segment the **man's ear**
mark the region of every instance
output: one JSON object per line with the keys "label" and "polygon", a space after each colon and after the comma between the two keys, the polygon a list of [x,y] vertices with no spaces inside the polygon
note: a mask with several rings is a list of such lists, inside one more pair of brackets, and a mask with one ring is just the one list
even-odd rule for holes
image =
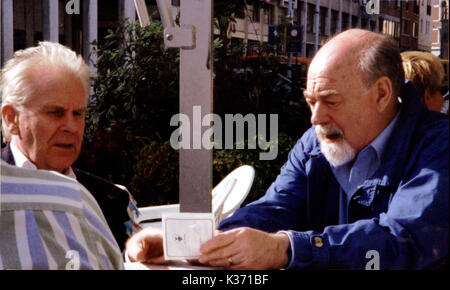
{"label": "man's ear", "polygon": [[422,97],[422,100],[425,105],[429,108],[431,104],[430,105],[431,101],[431,95],[429,89],[430,88],[426,88]]}
{"label": "man's ear", "polygon": [[4,122],[6,127],[11,135],[19,135],[18,117],[18,113],[12,105],[7,104],[3,106],[1,111],[2,115],[2,122]]}
{"label": "man's ear", "polygon": [[393,97],[393,91],[392,84],[391,80],[387,77],[383,76],[384,77],[381,77],[376,81],[374,85],[374,89],[376,93],[375,98],[375,103],[377,111],[381,113],[381,112],[386,111],[385,110],[392,101]]}

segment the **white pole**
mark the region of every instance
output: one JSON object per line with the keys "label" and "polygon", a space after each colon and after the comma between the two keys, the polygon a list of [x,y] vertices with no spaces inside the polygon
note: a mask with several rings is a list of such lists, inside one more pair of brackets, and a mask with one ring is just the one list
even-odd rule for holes
{"label": "white pole", "polygon": [[[96,56],[91,54],[94,48],[92,42],[97,39],[98,35],[97,31],[98,23],[98,0],[84,0],[83,4],[83,54],[85,61],[91,69],[91,73],[92,75],[96,74],[96,70],[94,66],[96,62]],[[91,94],[93,89],[91,88]]]}
{"label": "white pole", "polygon": [[59,7],[58,0],[44,0],[43,3],[43,39],[53,42],[59,42],[59,16],[58,9]]}
{"label": "white pole", "polygon": [[200,120],[206,115],[212,113],[213,109],[213,67],[212,44],[212,22],[213,0],[182,0],[180,4],[180,26],[187,25],[195,26],[195,48],[181,48],[180,53],[180,113],[188,116],[191,124],[191,137],[192,144],[190,149],[180,149],[179,190],[180,212],[211,212],[212,168],[212,150],[201,147],[196,149],[192,147],[201,140],[204,132],[210,128],[209,126],[201,126],[201,131],[195,126],[195,121],[199,116],[194,117],[194,106],[201,109]]}

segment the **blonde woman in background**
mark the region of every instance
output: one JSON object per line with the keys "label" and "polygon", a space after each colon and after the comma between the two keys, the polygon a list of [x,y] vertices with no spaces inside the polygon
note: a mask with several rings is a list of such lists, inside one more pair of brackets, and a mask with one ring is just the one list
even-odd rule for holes
{"label": "blonde woman in background", "polygon": [[444,99],[440,90],[441,84],[444,74],[443,68],[438,57],[429,52],[413,51],[405,51],[401,53],[401,55],[406,78],[413,82],[413,83],[419,92],[423,103],[431,110],[442,112],[443,109]]}

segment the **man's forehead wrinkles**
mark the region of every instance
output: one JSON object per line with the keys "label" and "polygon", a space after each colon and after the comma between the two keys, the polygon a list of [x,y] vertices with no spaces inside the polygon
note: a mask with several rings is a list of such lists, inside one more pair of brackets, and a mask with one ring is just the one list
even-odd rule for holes
{"label": "man's forehead wrinkles", "polygon": [[321,98],[325,98],[333,95],[337,95],[340,93],[336,90],[332,89],[327,89],[329,90],[324,90],[316,92],[314,92],[304,91],[303,93],[306,98],[310,98],[314,97]]}
{"label": "man's forehead wrinkles", "polygon": [[321,77],[316,77],[312,79],[308,80],[306,89],[304,92],[304,96],[319,96],[323,97],[325,96],[338,94],[338,89],[337,84],[335,80],[329,77],[319,76]]}

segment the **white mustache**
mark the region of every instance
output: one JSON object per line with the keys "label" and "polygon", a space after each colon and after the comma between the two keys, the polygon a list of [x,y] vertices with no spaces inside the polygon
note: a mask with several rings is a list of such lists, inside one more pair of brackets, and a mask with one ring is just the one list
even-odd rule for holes
{"label": "white mustache", "polygon": [[319,125],[315,126],[315,130],[317,135],[320,140],[328,135],[338,135],[341,137],[343,137],[343,132],[340,128],[335,125],[331,124],[327,124],[329,125]]}

